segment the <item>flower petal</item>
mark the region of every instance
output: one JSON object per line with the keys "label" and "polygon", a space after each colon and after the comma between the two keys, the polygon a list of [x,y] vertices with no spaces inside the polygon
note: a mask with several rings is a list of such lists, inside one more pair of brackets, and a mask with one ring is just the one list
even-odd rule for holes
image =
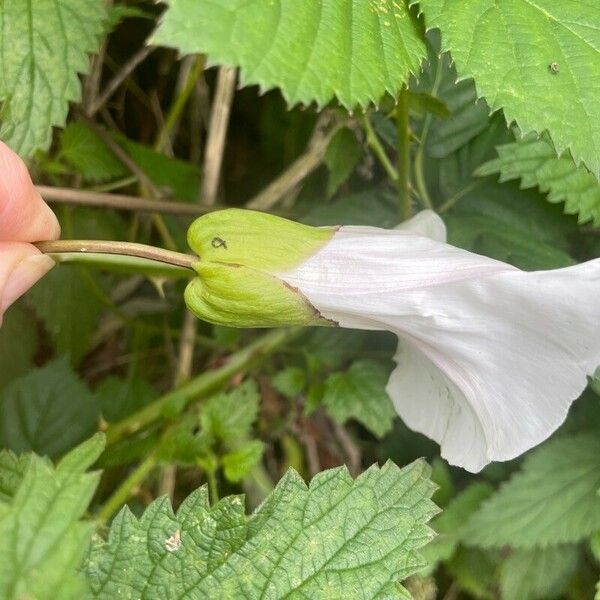
{"label": "flower petal", "polygon": [[345,327],[392,330],[402,339],[397,358],[398,366],[387,387],[398,411],[408,425],[438,441],[447,461],[476,472],[491,460],[509,460],[547,438],[563,421],[570,405],[586,386],[586,378],[600,362],[600,339],[597,329],[600,318],[600,304],[597,300],[600,283],[600,260],[561,270],[525,273],[509,265],[402,230],[389,231],[366,227],[342,227],[322,249],[298,267],[281,275],[287,283],[299,289],[321,314]]}

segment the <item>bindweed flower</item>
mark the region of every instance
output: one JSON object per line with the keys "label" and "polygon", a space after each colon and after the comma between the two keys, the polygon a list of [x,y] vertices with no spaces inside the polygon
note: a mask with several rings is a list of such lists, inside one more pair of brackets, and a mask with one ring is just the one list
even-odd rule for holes
{"label": "bindweed flower", "polygon": [[327,325],[394,332],[399,339],[395,368],[386,387],[399,415],[409,427],[439,442],[443,458],[474,473],[492,461],[510,460],[544,440],[564,421],[571,403],[580,395],[600,361],[600,259],[564,269],[531,272],[445,244],[445,225],[435,213],[425,211],[395,230],[351,226],[312,228],[269,215],[240,210],[227,210],[200,217],[189,230],[189,244],[200,255],[196,268],[199,275],[186,289],[186,303],[197,316],[211,322],[248,327],[290,324]]}

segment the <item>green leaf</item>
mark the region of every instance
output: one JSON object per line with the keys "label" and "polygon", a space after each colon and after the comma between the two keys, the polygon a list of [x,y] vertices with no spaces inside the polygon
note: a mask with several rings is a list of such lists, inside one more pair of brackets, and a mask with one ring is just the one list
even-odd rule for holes
{"label": "green leaf", "polygon": [[500,491],[482,505],[481,509],[470,519],[463,533],[464,543],[485,547],[501,547],[507,545],[524,549],[579,541],[600,529],[600,497],[597,493],[600,483],[600,439],[595,435],[581,434],[580,435],[552,440],[526,458],[522,470],[501,486]]}
{"label": "green leaf", "polygon": [[0,451],[0,502],[8,502],[13,498],[22,480],[30,461],[31,455],[26,454],[18,455],[9,450],[4,449]]}
{"label": "green leaf", "polygon": [[0,46],[0,99],[2,103],[0,137],[21,155],[30,156],[38,149],[46,150],[51,143],[52,126],[64,126],[70,102],[80,100],[81,88],[78,74],[88,72],[89,64],[88,53],[96,51],[99,47],[106,14],[102,0],[5,0],[0,11]]}
{"label": "green leaf", "polygon": [[398,213],[396,196],[387,190],[381,189],[375,189],[365,192],[361,192],[344,195],[332,202],[320,204],[309,212],[302,220],[305,223],[318,226],[327,225],[368,225],[389,228],[398,224]]}
{"label": "green leaf", "polygon": [[107,421],[117,421],[124,418],[145,406],[158,396],[156,390],[145,380],[138,377],[134,377],[127,379],[122,379],[115,377],[108,377],[101,382],[94,392],[102,415]]}
{"label": "green leaf", "polygon": [[360,360],[353,363],[348,371],[336,373],[329,376],[325,383],[325,393],[322,401],[328,412],[336,421],[342,423],[351,418],[358,420],[377,437],[382,437],[391,430],[393,421],[396,414],[390,399],[385,389],[390,372],[382,364],[369,360]]}
{"label": "green leaf", "polygon": [[304,370],[298,367],[290,367],[278,372],[273,378],[272,382],[275,389],[288,398],[294,398],[303,391],[306,385],[306,374]]}
{"label": "green leaf", "polygon": [[413,0],[413,4],[418,3],[425,14],[427,27],[441,29],[443,50],[450,50],[460,76],[473,77],[479,93],[486,98],[492,110],[503,108],[508,122],[516,121],[523,133],[548,130],[559,153],[570,148],[577,164],[584,161],[593,173],[600,176],[600,103],[596,100],[600,80],[600,4],[595,0],[568,2],[564,0],[514,0],[510,3],[475,0],[449,3],[444,0]]}
{"label": "green leaf", "polygon": [[135,142],[120,134],[114,133],[114,137],[127,153],[149,177],[156,186],[162,190],[164,194],[179,200],[196,201],[198,194],[200,177],[198,167],[186,161],[164,155],[145,145]]}
{"label": "green leaf", "polygon": [[483,551],[479,549],[460,547],[456,553],[446,565],[446,569],[452,578],[456,581],[458,585],[473,597],[484,600],[497,600],[497,581],[500,558],[497,552]]}
{"label": "green leaf", "polygon": [[520,178],[522,188],[538,187],[543,192],[548,194],[548,200],[554,203],[565,202],[564,210],[566,214],[577,214],[579,223],[585,223],[591,221],[596,225],[600,225],[600,182],[583,166],[577,167],[569,155],[558,157],[550,141],[543,137],[531,135],[516,142],[497,147],[498,158],[483,164],[475,174],[482,176],[500,173],[500,182]]}
{"label": "green leaf", "polygon": [[98,434],[67,455],[55,468],[47,461],[35,455],[30,455],[21,480],[8,504],[0,504],[0,595],[5,600],[32,598],[39,600],[77,600],[85,596],[86,586],[84,580],[76,570],[89,544],[93,525],[80,520],[88,505],[99,479],[99,474],[85,472],[96,460],[104,447],[104,436]]}
{"label": "green leaf", "polygon": [[430,471],[424,462],[418,461],[402,469],[389,462],[381,468],[374,466],[353,481],[345,467],[322,472],[308,486],[290,469],[267,499],[251,517],[244,517],[242,500],[238,497],[225,498],[211,509],[205,487],[191,494],[175,515],[164,497],[150,505],[138,521],[127,508],[122,510],[113,522],[107,543],[97,542],[90,553],[87,571],[94,598],[135,597],[160,597],[169,600],[187,596],[196,598],[213,597],[216,589],[221,599],[253,598],[407,598],[398,582],[416,571],[423,564],[417,550],[430,539],[432,534],[426,523],[437,510],[429,499],[434,487],[427,478]]}
{"label": "green leaf", "polygon": [[565,591],[578,565],[579,553],[577,546],[567,545],[559,545],[546,548],[536,548],[529,550],[519,550],[515,552],[502,564],[500,572],[500,583],[503,599],[508,600],[516,599],[523,600],[548,600],[561,596]]}
{"label": "green leaf", "polygon": [[101,302],[84,279],[86,271],[68,266],[59,265],[54,268],[28,292],[27,301],[44,324],[53,341],[58,354],[68,354],[74,364],[78,364],[89,349],[90,339],[98,324],[103,307]]}
{"label": "green leaf", "polygon": [[80,121],[69,123],[60,136],[60,155],[87,180],[94,181],[103,181],[128,175],[129,171],[123,164],[86,123]]}
{"label": "green leaf", "polygon": [[[27,372],[32,363],[37,347],[38,338],[35,320],[32,314],[19,303],[8,310],[4,315],[0,332],[0,388],[4,387],[7,383]],[[14,343],[18,338],[18,344]]]}
{"label": "green leaf", "polygon": [[460,148],[484,131],[489,124],[489,108],[483,99],[477,99],[476,90],[472,80],[457,80],[457,73],[448,53],[440,54],[440,42],[438,32],[427,32],[428,60],[414,87],[418,91],[430,94],[446,107],[449,115],[440,115],[444,118],[432,118],[426,129],[425,144],[429,155],[438,158],[447,156]]}
{"label": "green leaf", "polygon": [[450,559],[458,547],[462,533],[469,518],[480,506],[482,502],[491,496],[494,490],[488,483],[481,482],[472,484],[454,498],[441,514],[432,521],[431,526],[438,535],[433,541],[424,548],[423,553],[428,562],[428,574],[435,567],[438,562]]}
{"label": "green leaf", "polygon": [[249,380],[227,393],[219,394],[211,397],[201,408],[200,421],[202,433],[207,434],[226,444],[233,443],[248,436],[252,426],[257,417],[260,399],[255,381]]}
{"label": "green leaf", "polygon": [[151,43],[177,48],[181,53],[206,53],[211,62],[241,67],[240,80],[243,85],[257,84],[263,89],[279,87],[289,104],[317,102],[322,107],[335,97],[348,109],[378,101],[386,92],[395,96],[411,73],[416,73],[425,54],[425,46],[420,26],[413,12],[408,9],[406,3],[393,0],[366,1],[362,0],[310,0],[302,2],[295,0],[276,0],[269,2],[258,0],[216,0],[209,3],[199,3],[195,0],[170,0],[170,5]]}
{"label": "green leaf", "polygon": [[264,445],[260,440],[251,440],[240,445],[236,450],[227,453],[222,456],[221,461],[225,477],[232,482],[239,482],[253,470],[260,461],[263,455]]}
{"label": "green leaf", "polygon": [[335,134],[331,140],[326,150],[324,161],[329,171],[329,177],[327,185],[327,197],[329,198],[334,195],[337,191],[348,179],[361,158],[362,153],[362,149],[354,133],[349,128],[341,128]]}
{"label": "green leaf", "polygon": [[63,357],[48,364],[44,367],[32,370],[26,375],[8,385],[0,394],[0,404],[2,408],[2,419],[0,419],[0,446],[16,451],[32,450],[38,454],[54,457],[58,457],[94,432],[96,428],[98,412],[96,403],[92,394],[72,370],[67,360]]}

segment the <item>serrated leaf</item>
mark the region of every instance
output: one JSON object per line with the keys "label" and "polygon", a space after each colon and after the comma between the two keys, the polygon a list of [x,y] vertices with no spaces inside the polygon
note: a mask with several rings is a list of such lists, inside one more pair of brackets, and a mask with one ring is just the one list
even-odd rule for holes
{"label": "serrated leaf", "polygon": [[202,433],[207,434],[226,444],[233,443],[248,436],[252,426],[257,416],[260,399],[255,381],[249,380],[227,393],[219,394],[210,398],[201,408],[200,421]]}
{"label": "serrated leaf", "polygon": [[344,467],[317,474],[308,487],[294,471],[289,471],[268,498],[249,519],[244,516],[242,503],[239,497],[224,498],[214,507],[209,507],[206,487],[194,492],[174,515],[166,498],[155,501],[138,521],[126,508],[113,521],[107,544],[97,541],[90,554],[87,570],[94,598],[135,597],[159,597],[169,600],[187,596],[193,598],[211,597],[217,589],[221,599],[296,598],[407,598],[397,582],[415,572],[423,564],[417,550],[433,535],[425,524],[437,510],[429,498],[433,490],[425,463],[418,461],[401,470],[390,462],[380,468],[374,466],[353,481]]}
{"label": "serrated leaf", "polygon": [[2,102],[0,135],[17,153],[29,157],[38,149],[46,150],[51,143],[52,126],[63,126],[67,115],[69,102],[79,100],[81,93],[79,73],[87,73],[89,66],[88,53],[96,51],[99,46],[106,13],[102,0],[5,0],[0,11],[0,98]]}
{"label": "serrated leaf", "polygon": [[502,486],[497,494],[483,504],[481,508],[469,521],[463,533],[464,543],[485,547],[500,547],[506,545],[524,549],[579,541],[600,529],[600,497],[596,494],[600,483],[600,440],[597,436],[582,434],[580,435],[552,440],[526,458],[523,469]]}
{"label": "serrated leaf", "polygon": [[554,203],[565,202],[564,211],[568,214],[577,214],[579,223],[585,223],[591,221],[596,225],[600,225],[600,182],[583,166],[577,167],[569,155],[559,157],[551,143],[544,137],[530,135],[511,144],[502,145],[497,148],[498,158],[484,164],[475,173],[481,176],[499,173],[501,182],[514,179],[520,179],[522,188],[538,187],[543,192],[548,194],[547,199]]}
{"label": "serrated leaf", "polygon": [[493,111],[502,107],[509,123],[514,120],[524,133],[548,130],[559,153],[569,148],[578,164],[583,161],[597,177],[600,173],[600,105],[597,100],[597,92],[600,82],[600,5],[596,0],[514,0],[502,3],[477,0],[449,3],[444,0],[413,0],[413,4],[418,3],[425,14],[427,28],[440,28],[442,35],[442,48],[451,50],[459,75],[473,77],[479,93],[485,97]]}
{"label": "serrated leaf", "polygon": [[240,66],[240,82],[245,85],[257,84],[263,89],[279,87],[289,104],[316,102],[322,106],[337,98],[342,105],[350,109],[377,101],[387,92],[395,96],[411,73],[416,73],[425,54],[425,46],[419,23],[405,2],[393,0],[309,0],[276,0],[267,3],[261,0],[215,0],[209,3],[199,3],[195,0],[170,0],[170,5],[151,43],[177,48],[181,53],[206,53],[212,63]]}
{"label": "serrated leaf", "polygon": [[326,195],[329,198],[334,195],[341,186],[345,183],[352,173],[359,161],[362,153],[362,149],[354,133],[349,128],[342,128],[338,130],[330,141],[325,153],[324,161],[329,171],[329,176]]}
{"label": "serrated leaf", "polygon": [[345,372],[334,373],[328,377],[325,383],[325,390],[322,402],[328,412],[336,421],[343,423],[352,417],[357,420],[378,437],[382,437],[391,430],[393,421],[396,414],[390,399],[385,389],[389,375],[389,370],[379,363],[369,360],[361,360],[353,363],[351,367]]}
{"label": "serrated leaf", "polygon": [[427,33],[428,59],[414,87],[416,90],[430,94],[447,108],[448,115],[440,115],[445,118],[432,118],[427,128],[425,142],[428,155],[438,158],[442,158],[456,151],[485,130],[489,123],[489,108],[483,99],[478,100],[476,90],[472,80],[457,81],[457,73],[448,53],[440,54],[440,41],[436,31]]}
{"label": "serrated leaf", "polygon": [[579,553],[577,546],[560,545],[542,549],[520,550],[513,553],[502,565],[500,571],[500,583],[503,600],[549,600],[561,596],[566,589],[568,584],[578,565]]}
{"label": "serrated leaf", "polygon": [[254,469],[261,459],[263,454],[264,444],[258,440],[251,440],[242,444],[234,450],[223,455],[221,459],[224,474],[227,479],[232,482],[239,482]]}
{"label": "serrated leaf", "polygon": [[19,452],[28,450],[32,450],[38,454],[53,457],[59,456],[93,433],[96,428],[98,413],[97,405],[92,394],[70,367],[65,357],[48,363],[45,367],[32,370],[26,375],[12,382],[0,394],[0,403],[2,407],[2,419],[0,419],[0,446]]}
{"label": "serrated leaf", "polygon": [[89,348],[90,338],[98,323],[104,306],[83,278],[84,271],[70,266],[57,265],[27,293],[27,301],[44,324],[53,341],[58,354],[68,354],[75,365],[79,363]]}
{"label": "serrated leaf", "polygon": [[104,436],[96,435],[66,456],[55,468],[47,461],[35,455],[30,455],[21,480],[10,503],[0,505],[0,597],[8,600],[30,598],[41,600],[78,600],[84,596],[86,588],[85,582],[77,570],[84,553],[89,544],[93,526],[80,520],[98,483],[99,474],[85,472],[98,457],[104,446]]}
{"label": "serrated leaf", "polygon": [[[37,333],[35,319],[32,314],[20,303],[13,306],[4,314],[0,334],[0,388],[4,387],[7,383],[25,373],[32,363],[37,346]],[[16,339],[20,341],[15,345]]]}
{"label": "serrated leaf", "polygon": [[92,181],[105,181],[113,178],[122,177],[130,173],[123,164],[86,123],[79,121],[69,123],[60,136],[60,155],[86,179]]}

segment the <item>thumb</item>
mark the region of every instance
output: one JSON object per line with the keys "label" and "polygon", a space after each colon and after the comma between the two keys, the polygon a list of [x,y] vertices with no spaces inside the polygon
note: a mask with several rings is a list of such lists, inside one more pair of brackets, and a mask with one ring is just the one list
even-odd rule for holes
{"label": "thumb", "polygon": [[31,244],[17,242],[0,242],[0,320],[6,309],[39,280],[55,263],[51,258],[41,253]]}

